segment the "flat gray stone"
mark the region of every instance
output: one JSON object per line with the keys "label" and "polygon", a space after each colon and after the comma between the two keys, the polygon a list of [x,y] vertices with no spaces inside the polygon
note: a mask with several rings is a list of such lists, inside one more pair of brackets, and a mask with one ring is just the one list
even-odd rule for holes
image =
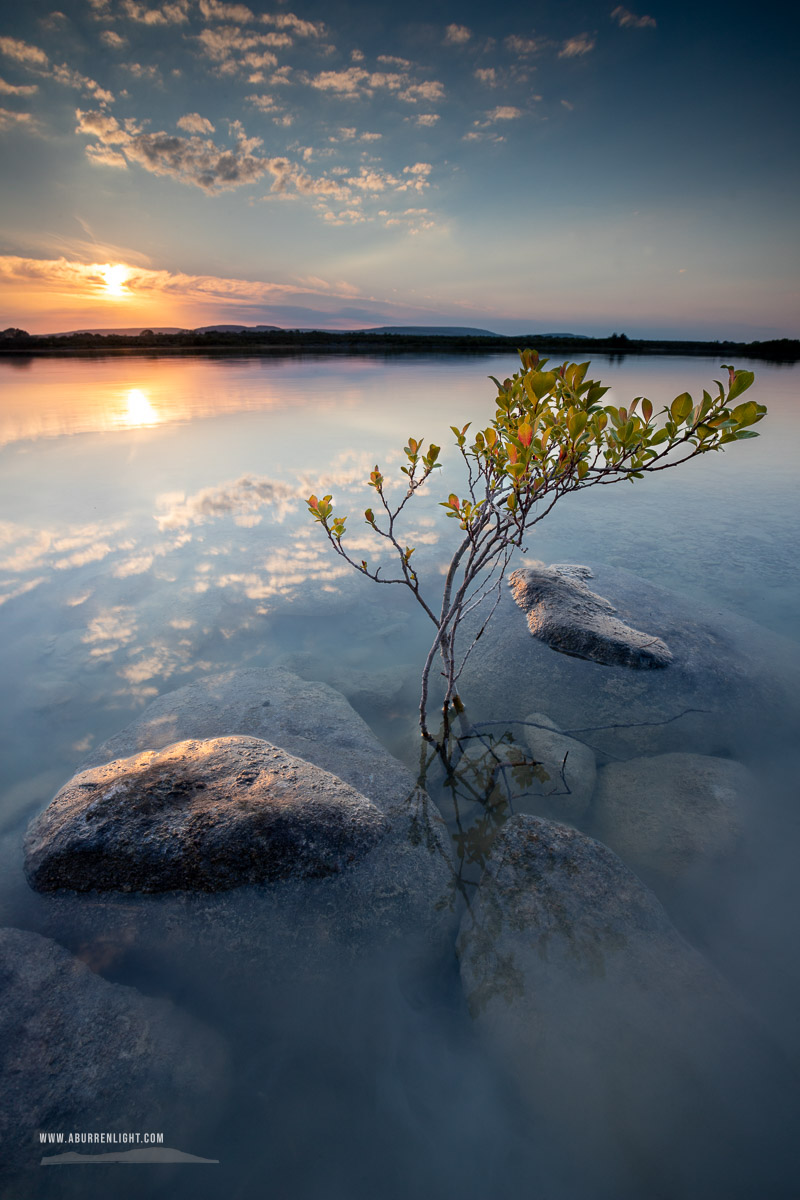
{"label": "flat gray stone", "polygon": [[[674,659],[665,670],[631,670],[553,652],[546,644],[531,636],[525,618],[506,588],[498,607],[465,668],[458,690],[471,720],[498,722],[491,729],[498,732],[505,720],[516,737],[522,736],[514,724],[532,711],[545,711],[564,733],[588,742],[594,748],[622,758],[677,751],[743,758],[743,749],[757,738],[761,747],[795,738],[800,716],[800,646],[729,610],[702,603],[652,583],[623,569],[592,563],[592,587],[613,604],[620,619],[637,628],[655,632],[669,645]],[[465,623],[461,645],[466,645],[478,616],[477,612]]]}
{"label": "flat gray stone", "polygon": [[221,891],[249,884],[296,878],[320,878],[348,870],[386,834],[389,822],[372,803],[333,775],[257,738],[229,737],[177,743],[161,751],[147,751],[82,772],[61,789],[44,812],[31,824],[25,843],[27,877],[34,890],[113,891],[122,892]]}
{"label": "flat gray stone", "polygon": [[686,877],[694,869],[732,856],[740,843],[748,804],[759,791],[755,778],[742,764],[732,760],[687,753],[673,753],[608,764],[600,769],[592,810],[592,833],[615,850],[630,867],[655,884],[670,885]]}
{"label": "flat gray stone", "polygon": [[38,1167],[44,1149],[39,1143],[39,1131],[146,1131],[166,1129],[178,1143],[214,1118],[230,1082],[227,1051],[221,1038],[165,1000],[146,997],[132,988],[106,982],[55,942],[30,932],[7,928],[0,931],[0,1069],[4,1085],[0,1091],[0,1141],[3,1146],[2,1173]]}
{"label": "flat gray stone", "polygon": [[603,663],[638,669],[665,668],[672,660],[672,653],[663,641],[653,633],[645,633],[626,624],[609,601],[589,589],[584,580],[593,576],[590,568],[568,565],[541,566],[514,570],[508,580],[515,602],[526,614],[530,634],[562,653]]}

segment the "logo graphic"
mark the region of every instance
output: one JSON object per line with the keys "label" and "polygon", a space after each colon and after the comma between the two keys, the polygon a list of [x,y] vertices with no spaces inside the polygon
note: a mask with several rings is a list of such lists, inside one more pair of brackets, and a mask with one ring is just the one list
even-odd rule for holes
{"label": "logo graphic", "polygon": [[203,1158],[173,1148],[153,1146],[148,1148],[134,1149],[124,1152],[115,1152],[96,1154],[83,1154],[75,1152],[69,1152],[42,1157],[40,1165],[45,1166],[100,1164],[112,1164],[116,1163],[127,1164],[218,1164],[220,1160]]}

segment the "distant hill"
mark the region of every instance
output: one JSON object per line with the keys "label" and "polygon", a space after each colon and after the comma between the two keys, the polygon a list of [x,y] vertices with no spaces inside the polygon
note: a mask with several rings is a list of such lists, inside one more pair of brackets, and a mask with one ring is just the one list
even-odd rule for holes
{"label": "distant hill", "polygon": [[277,332],[282,332],[282,328],[274,325],[259,325],[251,326],[236,324],[217,324],[198,328],[192,331],[198,333],[218,332],[223,333]]}
{"label": "distant hill", "polygon": [[536,337],[541,340],[550,339],[568,339],[573,341],[584,340],[594,340],[585,335],[579,335],[574,333],[564,332],[547,332],[545,333],[537,333]]}
{"label": "distant hill", "polygon": [[465,327],[411,326],[385,326],[349,331],[341,331],[339,332],[364,333],[378,335],[438,336],[452,337],[457,336],[498,337],[496,333],[484,329]]}
{"label": "distant hill", "polygon": [[138,336],[147,329],[154,333],[169,334],[176,334],[186,332],[183,327],[138,326],[126,328],[82,329],[63,332],[31,336],[52,337],[65,337],[81,335],[114,336]]}

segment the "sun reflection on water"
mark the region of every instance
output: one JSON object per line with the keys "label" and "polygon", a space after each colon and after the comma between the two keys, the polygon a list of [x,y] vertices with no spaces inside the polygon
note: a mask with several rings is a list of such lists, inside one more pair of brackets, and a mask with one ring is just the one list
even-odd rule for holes
{"label": "sun reflection on water", "polygon": [[127,407],[122,417],[123,423],[129,426],[151,426],[159,423],[161,419],[159,413],[153,406],[145,393],[135,387],[127,392]]}

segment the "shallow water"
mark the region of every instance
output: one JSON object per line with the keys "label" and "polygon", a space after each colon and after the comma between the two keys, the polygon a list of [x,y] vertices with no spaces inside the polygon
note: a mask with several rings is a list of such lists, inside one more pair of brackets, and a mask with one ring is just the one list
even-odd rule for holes
{"label": "shallow water", "polygon": [[[267,665],[285,653],[308,652],[323,668],[392,669],[398,693],[371,721],[392,752],[414,765],[415,682],[430,638],[424,621],[401,588],[376,587],[348,573],[309,521],[303,497],[330,492],[352,517],[353,546],[369,558],[376,553],[355,518],[372,499],[364,481],[376,462],[398,475],[408,434],[450,446],[449,426],[487,418],[494,390],[485,376],[511,373],[513,360],[490,358],[366,359],[146,358],[0,360],[0,612],[3,695],[0,916],[3,923],[38,927],[20,870],[23,829],[91,749],[130,721],[152,697],[222,669]],[[454,957],[432,977],[400,976],[382,959],[343,979],[333,972],[320,992],[301,988],[270,998],[256,1025],[226,1029],[237,1061],[233,1099],[219,1123],[188,1151],[220,1159],[224,1181],[189,1181],[194,1195],[317,1197],[536,1195],[561,1200],[623,1195],[621,1182],[608,1168],[595,1177],[572,1158],[568,1128],[531,1125],[509,1080],[477,1040],[461,996]],[[567,499],[529,541],[530,555],[547,562],[605,561],[797,642],[800,568],[796,450],[800,421],[800,368],[736,362],[757,372],[753,397],[770,407],[759,438],[650,480]],[[704,878],[672,901],[672,915],[760,1009],[789,1065],[799,1049],[800,971],[792,918],[797,902],[796,746],[788,742],[762,755],[759,713],[753,713],[753,737],[739,755],[760,773],[764,818],[752,829],[749,863]],[[622,404],[642,393],[659,405],[722,376],[717,359],[596,357],[592,369]],[[457,472],[447,464],[430,496],[420,497],[407,532],[423,571],[436,579],[452,533],[436,502],[458,484]],[[117,1168],[95,1168],[105,1179],[34,1181],[39,1195],[103,1195],[129,1185]],[[137,963],[121,963],[110,974],[154,994],[170,994],[170,982]],[[147,1195],[188,1188],[184,1168],[149,1169]],[[638,1195],[688,1197],[691,1188],[649,1180]],[[704,1193],[727,1198],[733,1185],[721,1169]],[[763,1195],[793,1194],[778,1174]],[[190,994],[177,1002],[203,1008]]]}

